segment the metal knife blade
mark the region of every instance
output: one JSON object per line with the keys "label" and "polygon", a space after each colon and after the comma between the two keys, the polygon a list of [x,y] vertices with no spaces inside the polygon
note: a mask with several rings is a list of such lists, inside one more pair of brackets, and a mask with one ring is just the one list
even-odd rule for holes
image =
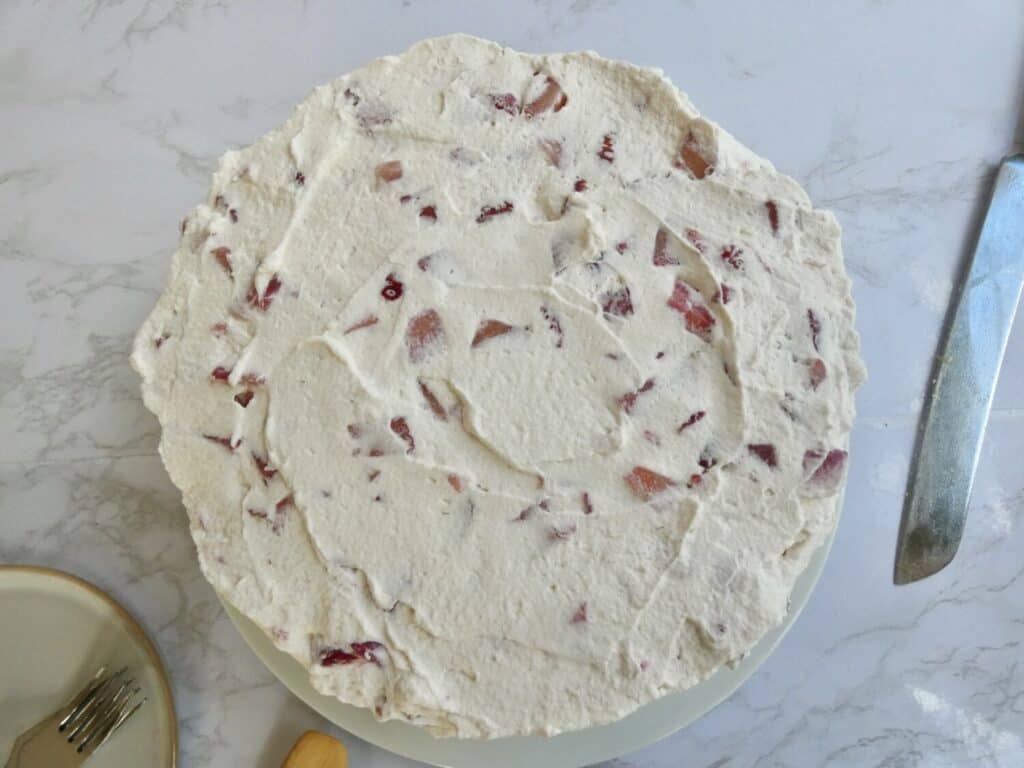
{"label": "metal knife blade", "polygon": [[953,559],[961,541],[975,472],[995,388],[1024,279],[1024,154],[1003,159],[973,257],[947,322],[919,426],[915,453],[905,499],[895,558],[894,583],[901,586],[937,573]]}

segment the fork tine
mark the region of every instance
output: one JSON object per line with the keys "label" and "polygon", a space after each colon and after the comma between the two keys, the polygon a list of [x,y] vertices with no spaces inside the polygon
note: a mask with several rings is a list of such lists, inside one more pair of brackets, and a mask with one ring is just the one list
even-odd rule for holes
{"label": "fork tine", "polygon": [[119,702],[115,703],[100,723],[87,734],[78,747],[78,751],[88,755],[97,749],[141,706],[145,699],[132,706],[132,699],[141,690],[138,686],[133,689],[126,689],[126,693]]}
{"label": "fork tine", "polygon": [[126,671],[122,669],[105,680],[98,689],[96,693],[86,705],[82,707],[68,733],[67,738],[69,742],[73,742],[84,734],[86,730],[94,726],[108,709],[112,699],[120,688],[114,689],[120,681],[120,676]]}
{"label": "fork tine", "polygon": [[98,689],[102,684],[104,676],[106,672],[106,666],[100,666],[92,678],[83,687],[64,707],[65,715],[58,724],[58,728],[61,732],[65,729],[81,706],[93,697]]}

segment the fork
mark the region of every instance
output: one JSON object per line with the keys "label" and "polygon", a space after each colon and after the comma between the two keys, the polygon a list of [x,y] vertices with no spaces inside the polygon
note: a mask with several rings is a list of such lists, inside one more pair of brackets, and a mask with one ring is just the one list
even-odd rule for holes
{"label": "fork", "polygon": [[5,768],[75,768],[83,764],[122,725],[142,706],[146,698],[135,700],[141,690],[125,668],[108,675],[105,667],[101,667],[93,677],[71,701],[18,737]]}

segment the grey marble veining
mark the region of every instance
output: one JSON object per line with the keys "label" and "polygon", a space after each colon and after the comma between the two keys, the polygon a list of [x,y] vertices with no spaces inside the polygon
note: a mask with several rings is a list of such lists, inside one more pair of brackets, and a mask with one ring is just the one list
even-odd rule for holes
{"label": "grey marble veining", "polygon": [[[845,511],[826,571],[804,614],[773,656],[740,691],[687,730],[601,768],[775,768],[779,766],[1006,767],[1024,765],[1024,468],[1024,319],[1012,337],[961,552],[951,566],[933,579],[898,590],[889,581],[906,466],[931,357],[957,266],[973,239],[995,162],[1024,142],[1024,6],[1016,0],[953,2],[795,2],[552,0],[506,4],[426,0],[337,3],[222,0],[5,0],[0,15],[0,562],[44,563],[83,575],[120,598],[151,631],[169,663],[181,716],[182,766],[275,768],[302,729],[330,727],[282,688],[242,644],[198,570],[180,501],[156,457],[157,424],[140,405],[137,380],[126,363],[131,337],[159,293],[182,215],[203,196],[218,155],[275,127],[313,86],[376,56],[399,51],[423,36],[466,30],[529,51],[595,48],[603,54],[661,67],[709,116],[806,185],[817,204],[834,209],[842,223],[871,380],[861,392]],[[393,768],[413,765],[342,734],[356,767]]]}

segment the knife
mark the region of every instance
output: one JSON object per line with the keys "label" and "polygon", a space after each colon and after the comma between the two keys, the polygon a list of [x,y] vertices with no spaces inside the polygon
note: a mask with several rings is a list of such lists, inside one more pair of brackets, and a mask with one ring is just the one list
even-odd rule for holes
{"label": "knife", "polygon": [[923,409],[898,538],[893,582],[901,586],[937,573],[954,558],[962,537],[972,485],[996,384],[1024,279],[1024,153],[1002,160],[988,209],[971,262],[953,300],[933,370],[930,389]]}

